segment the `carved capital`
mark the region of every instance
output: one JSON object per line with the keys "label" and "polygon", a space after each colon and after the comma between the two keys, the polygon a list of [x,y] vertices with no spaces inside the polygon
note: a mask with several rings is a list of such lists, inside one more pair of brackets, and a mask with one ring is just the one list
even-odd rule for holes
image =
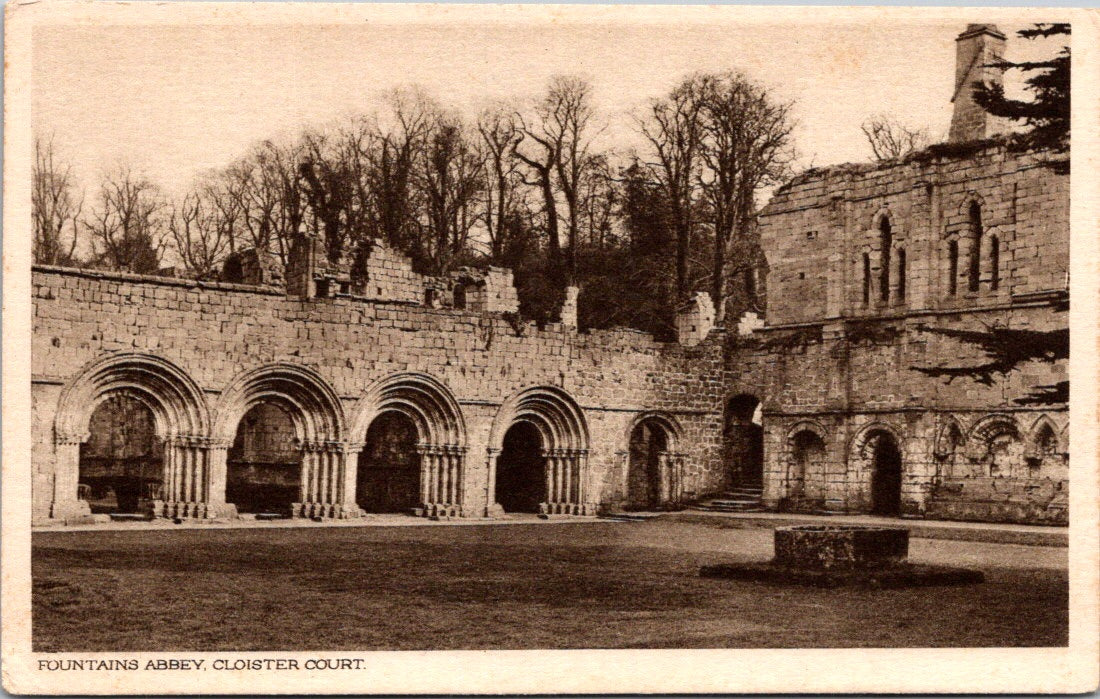
{"label": "carved capital", "polygon": [[55,443],[58,445],[78,445],[87,441],[90,436],[87,432],[81,433],[62,431],[55,432]]}

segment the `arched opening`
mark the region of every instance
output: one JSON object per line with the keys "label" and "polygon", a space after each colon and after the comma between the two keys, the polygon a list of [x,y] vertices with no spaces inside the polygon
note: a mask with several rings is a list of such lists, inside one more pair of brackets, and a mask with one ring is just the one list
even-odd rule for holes
{"label": "arched opening", "polygon": [[995,291],[999,289],[1000,283],[1000,241],[998,236],[995,235],[990,237],[990,265],[991,269],[990,286],[991,290]]}
{"label": "arched opening", "polygon": [[1028,465],[1028,476],[1037,477],[1041,474],[1044,463],[1049,459],[1054,459],[1058,454],[1058,439],[1051,424],[1044,423],[1040,426],[1034,439],[1033,450],[1027,461]]}
{"label": "arched opening", "polygon": [[815,476],[823,475],[825,456],[825,444],[821,437],[811,430],[802,430],[793,436],[791,444],[791,467],[788,479],[788,496],[793,499],[802,499],[808,496],[807,482],[812,481]]}
{"label": "arched opening", "polygon": [[880,299],[885,302],[889,300],[890,292],[890,276],[892,237],[892,227],[888,216],[883,215],[880,219],[879,225],[880,243],[880,276],[879,285]]}
{"label": "arched opening", "polygon": [[235,504],[240,513],[289,515],[293,504],[300,499],[301,451],[297,442],[295,426],[291,416],[280,406],[273,403],[262,402],[255,405],[244,414],[238,425],[233,443],[227,453],[226,500]]}
{"label": "arched opening", "polygon": [[366,512],[382,513],[409,512],[420,504],[420,456],[417,452],[418,435],[416,425],[407,415],[396,411],[381,412],[372,422],[367,432],[366,443],[358,458],[356,502]]}
{"label": "arched opening", "polygon": [[653,508],[661,505],[667,497],[662,491],[662,457],[669,452],[669,437],[664,427],[654,420],[644,420],[635,426],[631,433],[629,448],[629,461],[627,473],[627,507],[637,509]]}
{"label": "arched opening", "polygon": [[870,303],[872,282],[871,265],[870,253],[863,252],[862,257],[862,304],[867,307]]}
{"label": "arched opening", "polygon": [[727,462],[733,484],[743,487],[761,487],[763,479],[763,434],[761,402],[756,396],[744,394],[734,396],[727,401],[725,413],[725,439]]}
{"label": "arched opening", "polygon": [[905,302],[907,291],[907,265],[906,250],[903,248],[898,248],[897,259],[897,295],[898,301]]}
{"label": "arched opening", "polygon": [[870,437],[872,458],[871,491],[871,513],[884,516],[899,516],[901,511],[902,461],[900,451],[894,437],[886,431],[877,431]]}
{"label": "arched opening", "polygon": [[948,294],[952,296],[957,295],[959,267],[959,248],[958,241],[953,239],[948,242]]}
{"label": "arched opening", "polygon": [[162,499],[163,473],[163,454],[161,440],[157,437],[154,414],[142,401],[124,394],[115,394],[100,402],[91,415],[88,440],[80,446],[79,453],[77,497],[88,503],[92,513],[106,514],[123,513],[152,513],[152,501]]}
{"label": "arched opening", "polygon": [[952,421],[941,429],[934,447],[934,454],[937,464],[937,480],[947,480],[968,475],[959,463],[959,456],[960,446],[964,444],[965,439],[958,424]]}
{"label": "arched opening", "polygon": [[545,460],[542,454],[542,440],[538,430],[532,423],[525,421],[516,421],[505,434],[502,449],[497,461],[495,499],[507,513],[539,513],[539,504],[547,500],[545,468]]}
{"label": "arched opening", "polygon": [[974,292],[979,290],[981,265],[980,264],[983,230],[981,206],[975,201],[971,201],[968,210],[968,215],[970,234],[970,251],[968,275],[968,290]]}

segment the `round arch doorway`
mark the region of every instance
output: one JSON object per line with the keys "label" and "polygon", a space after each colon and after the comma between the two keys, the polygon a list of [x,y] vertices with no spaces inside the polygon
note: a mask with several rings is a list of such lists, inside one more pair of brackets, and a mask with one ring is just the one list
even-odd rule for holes
{"label": "round arch doorway", "polygon": [[901,515],[902,457],[895,438],[886,431],[875,432],[872,453],[871,500],[871,514],[894,517]]}
{"label": "round arch doorway", "polygon": [[497,461],[495,495],[496,501],[507,513],[539,513],[539,504],[546,500],[546,489],[545,460],[542,455],[543,444],[539,431],[531,422],[518,421],[505,432],[502,449]]}
{"label": "round arch doorway", "polygon": [[654,419],[647,419],[637,424],[631,432],[629,447],[629,460],[626,489],[627,500],[626,509],[649,509],[658,507],[668,501],[668,485],[663,482],[666,475],[662,470],[662,457],[666,456],[669,450],[669,436],[664,427]]}

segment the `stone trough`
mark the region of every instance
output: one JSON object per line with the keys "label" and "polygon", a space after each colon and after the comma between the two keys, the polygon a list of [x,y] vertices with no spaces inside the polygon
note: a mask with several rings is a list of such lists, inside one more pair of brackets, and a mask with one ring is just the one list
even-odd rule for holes
{"label": "stone trough", "polygon": [[722,564],[705,566],[700,569],[701,576],[753,581],[833,587],[848,585],[885,588],[972,584],[983,582],[985,577],[981,571],[959,568],[908,563],[909,530],[900,528],[845,525],[801,525],[777,528],[774,533],[775,556],[772,561]]}

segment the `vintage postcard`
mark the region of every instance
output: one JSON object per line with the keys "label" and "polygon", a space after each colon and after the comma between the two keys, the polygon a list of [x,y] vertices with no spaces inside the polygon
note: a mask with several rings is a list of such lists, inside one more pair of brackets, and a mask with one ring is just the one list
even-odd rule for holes
{"label": "vintage postcard", "polygon": [[215,3],[11,2],[5,25],[2,686],[16,694],[499,694],[807,692],[1087,692],[1098,686],[1097,266],[1099,14],[1077,9]]}

